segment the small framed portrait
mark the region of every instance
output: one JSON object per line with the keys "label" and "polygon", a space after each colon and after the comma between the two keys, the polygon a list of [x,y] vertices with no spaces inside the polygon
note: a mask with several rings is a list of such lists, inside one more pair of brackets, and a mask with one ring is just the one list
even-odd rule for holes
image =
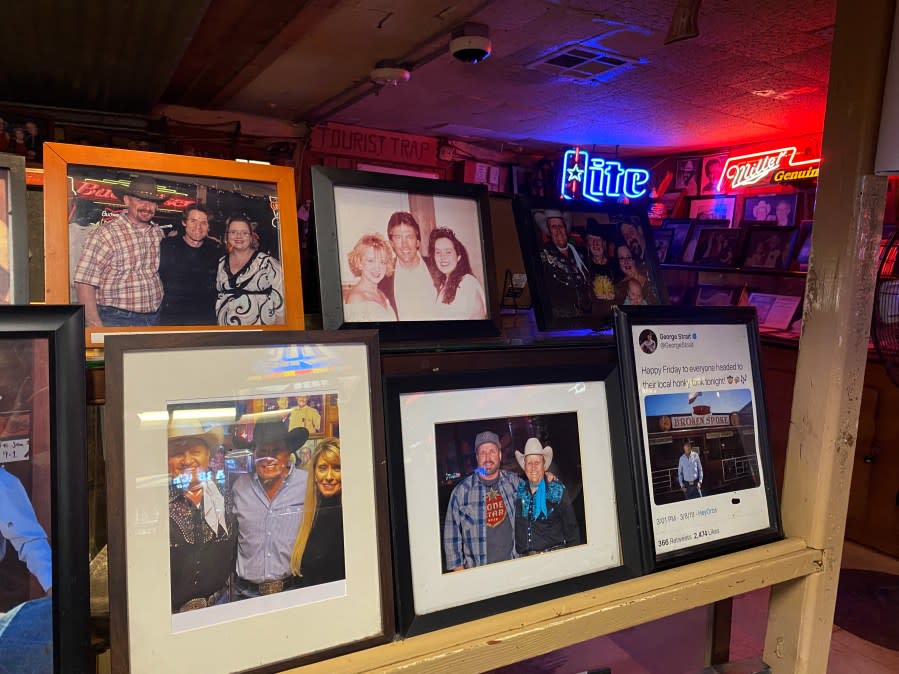
{"label": "small framed portrait", "polygon": [[[635,438],[632,454],[638,494],[637,503],[646,536],[645,553],[653,569],[670,567],[782,538],[761,371],[757,316],[753,307],[705,307],[701,309],[682,307],[621,307],[616,310],[616,337],[620,354],[626,414],[630,437]],[[657,347],[650,352],[643,348],[641,340],[648,329],[657,336]]]}
{"label": "small framed portrait", "polygon": [[29,300],[28,289],[28,224],[26,200],[25,158],[11,154],[0,153],[0,304],[27,304]]}
{"label": "small framed portrait", "polygon": [[670,229],[674,231],[674,235],[671,241],[667,255],[666,261],[669,263],[678,263],[682,261],[684,248],[689,239],[690,232],[693,224],[693,220],[687,219],[664,219],[662,223],[662,229]]}
{"label": "small framed portrait", "polygon": [[693,262],[698,265],[714,267],[732,267],[736,265],[740,251],[740,238],[742,233],[741,229],[727,228],[718,228],[710,227],[699,230]]}
{"label": "small framed portrait", "polygon": [[83,310],[79,307],[43,306],[0,306],[0,523],[0,547],[3,551],[0,592],[0,666],[11,671],[86,674],[95,670],[89,635],[88,511]]}
{"label": "small framed portrait", "polygon": [[671,253],[671,247],[676,233],[674,229],[666,228],[657,228],[652,230],[652,234],[654,239],[658,261],[661,264],[667,262]]}
{"label": "small framed portrait", "polygon": [[[279,670],[388,641],[394,632],[391,575],[377,338],[375,332],[282,332],[110,336],[106,343],[107,391],[106,429],[112,450],[108,453],[109,549],[112,670],[131,673],[195,669],[216,672]],[[265,649],[246,648],[246,633],[270,635]],[[179,373],[175,380],[154,376],[163,367]]]}
{"label": "small framed portrait", "polygon": [[705,195],[713,195],[722,194],[724,190],[718,187],[720,180],[728,155],[726,154],[705,155],[702,159],[702,173],[700,194]]}
{"label": "small framed portrait", "polygon": [[744,198],[742,221],[745,223],[750,221],[775,223],[780,226],[793,226],[796,221],[797,194],[773,194],[748,197]]}
{"label": "small framed portrait", "polygon": [[639,575],[642,567],[634,553],[638,545],[624,451],[626,444],[619,423],[617,379],[608,366],[544,364],[528,369],[388,377],[386,385],[394,537],[399,628],[404,635],[412,635]]}
{"label": "small framed portrait", "polygon": [[634,207],[617,203],[595,204],[547,202],[516,198],[514,205],[516,223],[537,323],[540,330],[599,329],[610,326],[612,306],[617,303],[634,304],[656,304],[668,302],[661,276],[655,238],[658,229],[650,227],[645,213]]}
{"label": "small framed portrait", "polygon": [[673,182],[673,191],[680,192],[689,197],[698,196],[700,188],[701,157],[690,157],[686,158],[677,159],[676,164],[675,178]]}
{"label": "small framed portrait", "polygon": [[697,306],[733,306],[736,293],[736,288],[714,285],[699,285],[696,290],[696,294],[694,304]]}
{"label": "small framed portrait", "polygon": [[293,174],[290,168],[147,152],[50,143],[44,145],[45,295],[47,302],[84,304],[88,347],[102,347],[105,334],[132,332],[303,328],[303,314]]}
{"label": "small framed portrait", "polygon": [[[812,246],[812,232],[813,220],[805,220],[800,223],[799,236],[798,238],[801,242],[796,257],[797,266],[800,271],[807,271],[808,269]],[[883,238],[880,246],[884,246]],[[890,239],[887,236],[887,241]]]}
{"label": "small framed portrait", "polygon": [[494,291],[489,206],[485,186],[313,166],[312,177],[324,328],[377,327],[383,339],[488,336],[497,335],[498,305]]}
{"label": "small framed portrait", "polygon": [[726,220],[694,220],[689,231],[689,235],[683,246],[680,261],[683,263],[695,263],[697,260],[697,252],[702,253],[702,250],[698,250],[700,237],[703,231],[707,229],[724,229],[729,228],[729,222]]}
{"label": "small framed portrait", "polygon": [[729,227],[734,225],[734,212],[736,196],[717,196],[715,197],[700,197],[691,199],[689,209],[689,217],[694,219],[703,220],[726,220]]}
{"label": "small framed portrait", "polygon": [[798,227],[783,227],[775,225],[757,225],[749,228],[746,237],[743,267],[750,268],[763,268],[781,270],[789,269],[798,232]]}

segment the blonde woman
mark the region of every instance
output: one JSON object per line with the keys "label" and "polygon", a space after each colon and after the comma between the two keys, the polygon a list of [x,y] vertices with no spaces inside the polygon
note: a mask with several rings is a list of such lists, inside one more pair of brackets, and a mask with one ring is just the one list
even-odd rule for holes
{"label": "blonde woman", "polygon": [[393,252],[387,240],[380,233],[368,233],[360,238],[348,255],[348,262],[351,272],[360,279],[346,294],[344,301],[344,313],[346,321],[357,322],[370,322],[397,321],[397,315],[388,298],[378,286],[386,276],[392,276],[394,272],[394,259]]}
{"label": "blonde woman", "polygon": [[293,575],[300,576],[303,587],[345,579],[343,536],[341,463],[339,439],[327,437],[318,444],[310,461],[310,478],[307,482],[304,512],[291,557],[291,568]]}

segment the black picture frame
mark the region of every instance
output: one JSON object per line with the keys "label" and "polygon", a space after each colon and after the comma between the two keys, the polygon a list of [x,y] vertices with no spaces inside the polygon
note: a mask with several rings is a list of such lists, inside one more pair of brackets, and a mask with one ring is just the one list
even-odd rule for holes
{"label": "black picture frame", "polygon": [[[543,331],[576,330],[600,330],[611,325],[612,308],[614,304],[628,302],[629,278],[645,279],[639,284],[643,302],[650,304],[665,304],[668,298],[655,249],[654,232],[643,209],[624,204],[534,200],[517,196],[514,202],[515,218],[538,328]],[[552,241],[546,222],[553,219],[564,222],[567,231],[568,263],[559,262],[562,258]],[[589,248],[591,238],[605,241],[608,265],[599,272],[592,262]],[[619,258],[623,252],[630,258],[640,257],[640,249],[643,257],[629,277],[623,270]]]}
{"label": "black picture frame", "polygon": [[[387,496],[379,342],[375,330],[342,331],[113,335],[106,341],[107,391],[106,427],[109,517],[110,635],[112,670],[118,672],[154,672],[195,666],[211,672],[276,672],[391,641],[395,632]],[[333,396],[345,421],[328,422],[322,413],[322,429],[356,451],[341,453],[340,517],[343,547],[328,546],[344,563],[344,578],[305,586],[299,581],[269,592],[259,589],[258,596],[237,601],[234,596],[189,610],[173,610],[172,527],[180,527],[171,511],[173,480],[164,448],[177,411],[200,408],[205,414],[184,414],[190,421],[211,420],[221,401],[280,396],[305,397],[324,392]],[[256,470],[240,450],[225,455],[223,464],[208,472],[227,494],[230,472],[241,474]],[[263,418],[285,433],[280,411],[258,410],[244,415],[232,408],[232,425],[252,417],[253,435],[241,435],[251,443]],[[316,486],[300,466],[287,468],[300,482],[304,512]],[[267,634],[281,642],[262,651],[246,648],[245,635],[250,632]],[[148,528],[137,518],[125,515],[128,509],[148,507],[167,521]],[[148,383],[147,368],[159,369],[158,360],[179,371],[179,377]],[[281,517],[300,516],[296,494],[289,494],[287,502],[268,512]],[[282,555],[287,548],[266,540],[273,548],[267,556]],[[219,442],[238,449],[233,431]],[[221,367],[222,358],[232,364],[224,373]],[[216,648],[197,648],[197,639]],[[317,545],[326,545],[334,538],[324,536]],[[300,460],[303,446],[293,450]]]}
{"label": "black picture frame", "polygon": [[768,222],[781,226],[791,226],[796,223],[797,215],[798,193],[788,194],[781,193],[752,196],[746,196],[743,203],[742,222],[746,223],[751,221]]}
{"label": "black picture frame", "polygon": [[696,250],[694,256],[694,263],[700,266],[711,267],[730,268],[736,266],[741,252],[740,244],[742,232],[740,229],[710,227],[699,230],[696,242]]}
{"label": "black picture frame", "polygon": [[[316,166],[312,170],[312,179],[323,323],[324,329],[377,328],[382,341],[412,340],[442,341],[455,338],[494,337],[499,334],[499,301],[494,281],[494,265],[488,194],[486,186]],[[390,305],[374,314],[360,311],[359,305],[345,304],[353,277],[348,261],[348,255],[364,236],[375,235],[385,240],[375,245],[387,246],[385,256],[392,256],[391,244],[387,242],[387,226],[391,215],[398,212],[411,213],[420,228],[419,252],[425,269],[422,284],[433,283],[427,276],[434,267],[425,260],[429,233],[439,228],[451,228],[466,251],[475,281],[467,284],[472,296],[480,292],[484,308],[484,318],[462,318],[447,320],[444,312],[429,313],[430,308],[416,308],[414,319],[391,319],[388,314],[397,315],[391,275],[385,274],[377,289]],[[387,263],[388,270],[394,263],[391,257]],[[434,307],[438,306],[435,289]]]}
{"label": "black picture frame", "polygon": [[729,228],[729,220],[692,220],[692,225],[689,231],[688,237],[685,241],[681,250],[681,256],[679,261],[684,264],[690,264],[695,262],[695,256],[699,238],[702,231],[706,229],[713,228],[720,229]]}
{"label": "black picture frame", "polygon": [[772,269],[784,271],[789,269],[794,253],[799,229],[793,226],[763,225],[752,225],[746,229],[742,267],[749,269]]}
{"label": "black picture frame", "polygon": [[[0,306],[0,348],[14,340],[18,342],[47,343],[41,366],[46,377],[46,390],[35,390],[29,410],[32,420],[29,438],[39,431],[48,441],[48,473],[50,525],[49,529],[52,554],[52,670],[58,673],[86,673],[94,671],[89,634],[88,515],[86,429],[86,398],[84,356],[84,320],[82,306],[37,305],[33,306]],[[43,395],[46,406],[46,417],[40,425],[34,422],[34,406]],[[38,366],[33,362],[30,372],[14,372],[4,366],[4,375],[18,377],[19,382],[34,375]],[[7,556],[16,556],[16,551],[9,544]],[[22,652],[15,653],[15,657],[26,657]],[[29,447],[36,451],[38,442]]]}
{"label": "black picture frame", "polygon": [[671,255],[671,247],[676,233],[674,229],[666,228],[654,228],[652,231],[658,260],[659,264],[665,264]]}
{"label": "black picture frame", "polygon": [[699,285],[696,289],[696,293],[694,301],[694,305],[703,307],[712,306],[732,306],[738,289],[732,287],[716,285]]}
{"label": "black picture frame", "polygon": [[[612,364],[560,365],[549,357],[544,357],[531,368],[448,372],[392,376],[384,379],[388,441],[388,462],[398,631],[407,637],[642,575],[644,570],[634,503],[633,481],[625,441],[618,369]],[[585,398],[600,389],[604,389],[608,427],[607,446],[585,447],[578,442],[581,463],[577,465],[582,489],[591,481],[600,464],[608,468],[607,477],[615,483],[590,495],[594,502],[584,510],[587,518],[582,545],[451,572],[446,569],[446,553],[443,547],[444,518],[452,489],[467,477],[459,470],[442,472],[437,450],[437,428],[447,421],[474,429],[507,417],[541,419],[564,407],[570,412],[593,407]],[[436,418],[414,414],[410,417],[415,428],[430,426],[434,434],[431,447],[405,447],[403,438],[410,434],[407,406],[401,401],[433,395],[462,399],[488,395],[487,404],[474,407],[466,420],[447,415],[439,402],[434,407]],[[478,595],[486,577],[497,578],[497,583],[516,582],[509,572],[517,568],[525,574],[553,567],[562,576],[544,584],[497,588],[489,581],[490,592]],[[459,598],[458,592],[427,592],[428,597],[449,597],[451,605],[431,610],[418,608],[414,585],[423,582],[445,583],[472,596]],[[508,398],[515,395],[540,395],[541,389],[568,390],[568,397],[580,394],[580,405],[567,409],[565,402],[553,401],[519,409]],[[605,568],[597,563],[597,549],[608,555],[609,529],[618,526],[618,563]],[[596,565],[595,570],[579,574],[566,570],[559,555],[574,555],[579,564]],[[603,529],[597,516],[596,499],[601,499],[599,510],[608,505],[606,513],[616,524]],[[554,461],[549,468],[563,482],[575,472],[570,464],[560,468]],[[588,423],[581,417],[577,427],[578,439],[606,424]],[[418,542],[433,539],[436,532],[441,551],[429,550]],[[412,504],[409,487],[433,497]],[[518,448],[526,441],[513,435],[511,421],[508,448]],[[494,409],[497,399],[490,392],[500,391],[508,400]],[[439,483],[439,476],[452,477],[453,485]]]}
{"label": "black picture frame", "polygon": [[730,195],[709,195],[707,196],[699,196],[690,198],[688,212],[690,218],[697,220],[725,220],[730,227],[734,226],[736,213],[735,214],[736,196]]}
{"label": "black picture frame", "polygon": [[[783,535],[776,490],[760,361],[760,343],[756,313],[753,307],[620,307],[616,309],[616,339],[618,346],[629,438],[636,480],[637,506],[644,536],[644,554],[651,569],[667,568],[781,539]],[[686,438],[701,450],[697,453],[703,466],[698,483],[681,487],[680,468],[670,466]],[[707,373],[699,385],[690,384],[698,371]]]}
{"label": "black picture frame", "polygon": [[690,239],[690,235],[694,220],[689,219],[664,219],[662,222],[662,229],[671,229],[675,232],[668,252],[667,263],[679,263],[682,261],[683,251],[686,244]]}

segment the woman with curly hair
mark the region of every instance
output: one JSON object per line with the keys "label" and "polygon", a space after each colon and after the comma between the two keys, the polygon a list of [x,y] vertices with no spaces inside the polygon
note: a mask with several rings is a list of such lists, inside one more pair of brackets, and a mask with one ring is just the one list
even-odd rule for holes
{"label": "woman with curly hair", "polygon": [[486,319],[486,302],[481,284],[473,274],[467,251],[451,229],[444,227],[437,227],[431,233],[429,239],[428,254],[434,265],[432,274],[437,292],[436,304],[438,317],[453,320]]}
{"label": "woman with curly hair", "polygon": [[342,490],[340,444],[337,438],[325,438],[318,444],[309,463],[310,473],[307,483],[303,517],[291,556],[291,569],[294,575],[300,576],[304,587],[344,579],[345,575],[342,506]]}
{"label": "woman with curly hair", "polygon": [[394,272],[393,252],[387,240],[380,233],[369,233],[362,236],[347,256],[351,272],[360,280],[346,292],[344,299],[344,316],[346,321],[355,322],[372,322],[397,321],[397,316],[386,295],[379,287],[379,283],[387,276],[391,276]]}

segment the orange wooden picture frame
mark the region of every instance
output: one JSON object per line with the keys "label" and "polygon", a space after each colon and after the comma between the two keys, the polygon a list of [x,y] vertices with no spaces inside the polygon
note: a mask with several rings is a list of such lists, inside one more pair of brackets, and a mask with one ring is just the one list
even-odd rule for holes
{"label": "orange wooden picture frame", "polygon": [[134,332],[199,332],[245,330],[304,330],[304,318],[294,175],[293,168],[258,164],[148,152],[55,143],[45,143],[44,148],[44,205],[45,301],[49,304],[70,304],[71,290],[69,255],[69,211],[68,198],[70,193],[69,166],[79,165],[120,170],[125,176],[129,172],[203,177],[239,181],[250,181],[270,184],[276,187],[280,222],[279,238],[285,308],[285,323],[277,325],[255,326],[221,326],[217,325],[87,328],[85,336],[87,348],[102,348],[104,335]]}

